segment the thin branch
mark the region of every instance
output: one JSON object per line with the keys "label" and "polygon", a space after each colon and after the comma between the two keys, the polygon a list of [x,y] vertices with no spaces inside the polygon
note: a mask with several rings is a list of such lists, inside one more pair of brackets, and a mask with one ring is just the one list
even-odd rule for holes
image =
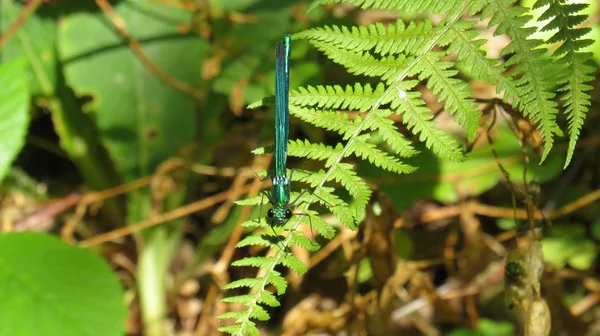
{"label": "thin branch", "polygon": [[[544,214],[541,210],[537,210],[531,214],[534,220],[540,220],[545,219],[554,220],[572,213],[600,200],[600,188],[548,214]],[[523,220],[528,219],[529,215],[527,209],[518,209],[503,207],[489,205],[471,201],[468,208],[475,214],[488,217],[497,218],[514,218]],[[419,218],[419,222],[427,223],[443,219],[460,216],[462,208],[460,204],[455,204],[445,207],[423,212]],[[405,220],[401,218],[394,222],[394,228],[403,228]]]}
{"label": "thin branch", "polygon": [[[131,234],[135,232],[186,216],[195,212],[203,210],[228,199],[230,196],[231,191],[226,191],[201,200],[196,202],[191,203],[171,211],[156,216],[133,225],[117,229],[101,235],[82,241],[79,246],[83,248],[87,248],[111,241]],[[254,186],[250,185],[240,189],[241,193],[248,193]],[[265,180],[264,187],[265,187],[270,183]]]}
{"label": "thin branch", "polygon": [[97,4],[110,19],[117,30],[127,41],[131,49],[148,69],[166,84],[188,95],[196,100],[201,101],[204,97],[204,93],[195,89],[187,84],[171,77],[156,65],[145,53],[140,43],[131,37],[126,27],[125,23],[117,14],[107,0],[96,0]]}
{"label": "thin branch", "polygon": [[30,0],[26,5],[18,16],[9,27],[0,37],[0,50],[2,50],[5,44],[25,21],[31,14],[37,10],[39,6],[43,3],[43,0]]}

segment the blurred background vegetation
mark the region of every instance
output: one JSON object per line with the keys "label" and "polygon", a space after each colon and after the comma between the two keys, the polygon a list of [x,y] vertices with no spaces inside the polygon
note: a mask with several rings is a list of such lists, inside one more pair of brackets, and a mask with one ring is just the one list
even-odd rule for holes
{"label": "blurred background vegetation", "polygon": [[[130,0],[126,1],[36,0],[0,0],[2,88],[10,88],[15,78],[26,81],[15,92],[23,94],[27,117],[14,119],[10,109],[0,107],[2,133],[0,146],[8,158],[1,168],[2,231],[34,231],[56,233],[65,242],[89,249],[107,260],[112,269],[101,270],[119,278],[126,307],[126,333],[130,335],[214,335],[223,323],[214,317],[233,308],[221,301],[220,285],[249,275],[250,269],[229,267],[230,262],[244,256],[265,254],[260,248],[233,249],[244,233],[238,224],[258,215],[258,209],[236,207],[232,203],[271,185],[254,174],[268,168],[268,162],[250,152],[273,141],[273,111],[269,108],[248,111],[245,106],[274,93],[274,45],[286,33],[329,24],[351,25],[421,19],[429,16],[380,11],[364,11],[348,5],[332,5],[305,12],[309,0]],[[525,151],[513,131],[532,127],[525,119],[498,116],[492,132],[473,143],[467,162],[442,161],[426,149],[406,162],[420,168],[416,173],[399,177],[360,163],[357,169],[375,191],[364,222],[355,233],[341,226],[336,237],[315,254],[294,250],[310,269],[303,277],[288,274],[289,287],[280,307],[271,311],[272,319],[260,325],[265,335],[345,334],[352,335],[519,335],[522,325],[503,303],[504,256],[517,245],[515,228],[532,214],[544,228],[542,243],[546,267],[541,287],[552,313],[553,334],[560,335],[600,334],[600,270],[597,260],[600,238],[600,176],[598,92],[595,81],[591,107],[572,164],[563,171],[567,142],[560,139],[547,161],[540,166],[534,136]],[[355,83],[348,73],[302,40],[292,47],[291,86]],[[340,139],[292,118],[289,137],[335,144]],[[588,24],[596,43],[588,48],[600,60],[598,4],[590,0]],[[470,81],[475,98],[496,99],[495,89],[486,84]],[[489,54],[497,53],[508,42],[499,35],[484,46]],[[457,127],[443,111],[436,117],[441,127],[453,131]],[[21,95],[0,95],[0,105],[9,106]],[[292,159],[291,167],[311,170],[311,164]],[[67,278],[78,276],[77,269],[67,267],[60,273]],[[423,97],[434,111],[441,107],[434,97]],[[78,292],[65,287],[64,296],[76,298]],[[22,245],[23,252],[36,247]],[[37,279],[45,289],[44,277]],[[69,255],[62,262],[70,265]]]}

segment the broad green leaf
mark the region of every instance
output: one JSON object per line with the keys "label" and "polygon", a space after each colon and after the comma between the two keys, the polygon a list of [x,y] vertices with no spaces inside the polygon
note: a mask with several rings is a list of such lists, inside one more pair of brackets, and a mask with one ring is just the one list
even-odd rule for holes
{"label": "broad green leaf", "polygon": [[[138,58],[102,11],[89,12],[79,11],[65,17],[59,28],[59,53],[64,64],[66,80],[78,95],[92,97],[91,102],[86,105],[98,127],[101,139],[117,169],[126,182],[153,173],[159,164],[176,154],[177,150],[193,142],[196,122],[194,111],[195,103],[189,96],[175,89],[154,75]],[[115,11],[124,22],[131,37],[139,41],[146,56],[173,80],[186,83],[192,87],[199,87],[201,80],[201,65],[208,54],[208,44],[197,36],[180,34],[177,27],[188,24],[192,21],[192,13],[182,9],[142,0],[132,0],[115,4]],[[180,235],[181,220],[177,220],[143,232],[145,243],[139,254],[137,278],[143,315],[144,333],[148,335],[160,335],[163,330],[166,316],[166,297],[164,280]],[[149,217],[152,203],[149,187],[128,194],[127,222],[135,223]],[[179,190],[171,193],[164,203],[167,211],[180,205],[184,192]]]}
{"label": "broad green leaf", "polygon": [[[65,150],[76,165],[90,187],[97,190],[113,187],[121,182],[116,176],[104,152],[99,150],[98,140],[95,133],[95,127],[90,121],[88,116],[82,115],[75,97],[70,89],[65,88],[63,76],[58,76],[56,54],[57,17],[54,6],[42,6],[27,19],[20,28],[13,34],[4,47],[0,56],[3,62],[19,57],[25,57],[27,62],[25,77],[30,85],[31,93],[35,98],[44,97],[43,104],[51,113],[55,129],[60,138],[60,146]],[[10,25],[23,9],[23,5],[20,1],[8,0],[0,0],[0,22],[3,30]],[[116,225],[120,222],[123,213],[114,200],[107,200],[102,211],[110,221]]]}
{"label": "broad green leaf", "polygon": [[24,144],[30,118],[29,111],[30,96],[28,86],[25,77],[25,63],[24,58],[0,65],[0,154],[0,181],[5,177],[13,161],[22,148]]}
{"label": "broad green leaf", "polygon": [[[195,132],[194,102],[190,97],[166,84],[149,71],[134,53],[102,12],[78,12],[65,18],[59,29],[59,52],[65,64],[65,74],[67,81],[79,96],[90,95],[92,100],[87,106],[87,110],[91,111],[99,129],[101,138],[118,170],[127,181],[152,173],[159,164],[175,153],[177,149],[190,143]],[[191,21],[191,13],[174,7],[162,6],[157,3],[137,0],[118,3],[115,7],[116,12],[125,22],[130,35],[141,43],[144,51],[153,63],[174,79],[187,83],[193,87],[199,87],[201,65],[208,52],[208,44],[197,36],[181,35],[177,30],[178,23],[185,24]]]}
{"label": "broad green leaf", "polygon": [[0,235],[0,309],[0,335],[22,336],[39,335],[83,336],[122,336],[125,332],[125,322],[127,311],[124,303],[123,290],[118,280],[105,261],[89,251],[69,245],[50,235],[26,232],[27,233],[9,233]]}
{"label": "broad green leaf", "polygon": [[[28,59],[25,77],[29,84],[32,95],[50,96],[54,92],[56,81],[56,64],[55,49],[56,29],[57,25],[52,6],[42,6],[24,22],[4,46],[0,55],[2,62],[6,62],[24,56]],[[21,2],[12,0],[0,0],[0,31],[5,31],[8,27],[17,17],[22,10],[24,6]]]}

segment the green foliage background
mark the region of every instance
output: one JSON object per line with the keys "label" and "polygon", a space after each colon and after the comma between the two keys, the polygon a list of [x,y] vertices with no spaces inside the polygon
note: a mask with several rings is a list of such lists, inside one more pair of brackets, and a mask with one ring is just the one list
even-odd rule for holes
{"label": "green foliage background", "polygon": [[[48,207],[47,199],[66,200],[68,193],[105,190],[122,185],[130,185],[158,171],[162,174],[150,184],[104,201],[98,213],[89,212],[75,232],[80,240],[143,221],[228,189],[231,174],[204,176],[191,169],[167,170],[172,159],[186,160],[186,168],[196,165],[252,170],[252,154],[269,154],[274,117],[267,97],[274,93],[274,45],[287,31],[293,35],[290,106],[291,122],[289,153],[295,172],[292,200],[306,187],[315,193],[302,195],[297,212],[307,213],[274,230],[258,216],[265,199],[260,195],[237,201],[240,206],[254,206],[250,217],[237,206],[222,217],[214,207],[189,217],[174,219],[93,251],[78,249],[52,237],[75,212],[48,215],[51,225],[37,234],[3,233],[0,237],[0,288],[9,288],[0,301],[0,311],[15,311],[0,320],[0,335],[56,334],[60,327],[64,335],[123,335],[126,320],[140,320],[140,327],[128,326],[128,334],[165,335],[171,318],[177,330],[185,330],[184,318],[175,309],[181,284],[191,280],[203,285],[194,295],[203,302],[208,299],[209,287],[226,289],[202,313],[215,321],[220,310],[224,331],[234,334],[258,334],[259,327],[277,331],[285,317],[270,319],[274,312],[291,312],[291,305],[274,309],[302,292],[289,286],[292,269],[310,288],[320,286],[295,248],[312,255],[347,230],[358,230],[360,238],[375,210],[389,197],[390,205],[382,208],[390,223],[422,201],[441,208],[475,200],[509,208],[519,206],[502,183],[507,173],[517,183],[540,183],[542,201],[552,199],[562,205],[598,188],[594,160],[583,162],[575,145],[595,135],[584,120],[598,121],[594,109],[595,61],[599,61],[598,26],[589,27],[586,14],[595,17],[597,8],[557,1],[522,3],[536,8],[537,25],[530,26],[531,11],[509,1],[367,1],[363,0],[273,1],[180,1],[124,0],[111,3],[128,36],[115,29],[115,18],[92,2],[0,0],[0,24],[4,38],[0,56],[0,177],[2,188],[3,231],[22,230],[22,219]],[[597,275],[596,250],[600,229],[597,205],[585,213],[556,221],[542,240],[546,263],[557,270],[575,270],[584,277]],[[523,147],[508,123],[500,121],[492,134],[493,142],[477,141],[472,151],[466,151],[466,144],[479,138],[490,123],[481,106],[495,102],[477,97],[472,90],[474,81],[486,82],[512,110],[537,127],[543,150],[529,149],[527,163],[523,158]],[[357,268],[356,287],[378,289],[378,262],[367,255],[347,261],[340,250],[327,263],[339,281],[350,278],[348,269]],[[436,326],[452,335],[511,335],[520,325],[502,314],[489,314],[468,328],[458,324]],[[392,258],[414,262],[436,254],[420,234],[405,228],[388,231],[396,243]],[[245,231],[226,279],[198,271],[229,252],[225,244],[240,220]],[[575,161],[583,171],[556,200],[543,193],[564,183],[563,170]],[[481,33],[509,36],[510,40],[497,57],[486,55],[486,42]],[[133,259],[133,272],[118,286],[119,264],[109,257],[116,254]],[[502,217],[481,230],[485,236],[514,229],[514,220]],[[27,305],[35,305],[39,315],[55,312],[36,325],[27,324]],[[6,33],[28,6],[39,6],[15,32]],[[563,294],[571,302],[590,289],[579,282],[574,290]],[[161,75],[141,59],[130,42],[136,42]],[[435,104],[447,114],[444,120],[435,116]],[[372,330],[348,322],[347,330]],[[192,256],[182,261],[183,250],[192,246]],[[374,10],[391,10],[393,20]],[[442,22],[431,14],[444,14]],[[444,226],[456,229],[458,221]],[[485,301],[482,311],[494,304]],[[18,247],[28,253],[14,253]]]}

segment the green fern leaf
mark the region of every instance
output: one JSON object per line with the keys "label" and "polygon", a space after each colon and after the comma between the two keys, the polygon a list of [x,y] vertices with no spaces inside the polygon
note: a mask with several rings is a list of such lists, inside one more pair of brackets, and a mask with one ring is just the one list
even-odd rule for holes
{"label": "green fern leaf", "polygon": [[587,92],[594,88],[590,85],[584,84],[590,82],[595,78],[588,75],[597,69],[593,67],[585,65],[582,60],[592,56],[590,54],[586,55],[578,54],[571,54],[571,57],[564,57],[571,62],[567,68],[565,77],[561,78],[560,82],[565,84],[559,90],[567,93],[562,97],[565,102],[565,111],[569,124],[569,145],[565,165],[565,169],[570,162],[582,127],[591,103],[591,97]]}
{"label": "green fern leaf", "polygon": [[264,267],[268,267],[269,263],[274,261],[276,259],[273,257],[267,257],[259,256],[257,257],[247,257],[233,262],[232,265],[235,266],[243,266]]}
{"label": "green fern leaf", "polygon": [[378,77],[385,81],[391,80],[395,78],[406,69],[406,65],[412,58],[408,58],[404,55],[382,57],[381,59],[377,59],[367,52],[356,52],[349,50],[338,48],[333,45],[317,41],[310,41],[313,45],[327,56],[334,62],[344,66],[350,74],[361,75],[372,77]]}
{"label": "green fern leaf", "polygon": [[[311,251],[316,251],[318,250],[320,246],[316,243],[312,241],[301,233],[296,231],[291,231],[293,232],[290,232],[289,242],[290,246],[294,246],[292,245],[298,246],[306,250]],[[312,219],[317,218],[321,218],[317,216],[316,216]],[[330,227],[329,225],[326,226]],[[313,226],[314,228],[314,223]]]}
{"label": "green fern leaf", "polygon": [[[280,306],[280,304],[276,297],[269,291],[262,291],[259,295],[257,301],[262,304],[265,304],[269,306],[274,307]],[[226,297],[221,300],[222,302],[233,303],[237,303],[246,304],[251,302],[256,299],[256,296],[252,294],[244,294],[246,295],[241,295],[229,297]],[[234,312],[234,314],[229,316],[242,316],[244,312]]]}
{"label": "green fern leaf", "polygon": [[234,289],[244,287],[252,288],[256,287],[261,283],[261,279],[247,278],[242,278],[244,279],[239,279],[231,282],[223,286],[222,289]]}
{"label": "green fern leaf", "polygon": [[249,317],[252,319],[256,319],[260,321],[267,321],[270,319],[270,315],[268,313],[262,306],[258,305],[254,305],[250,315]]}
{"label": "green fern leaf", "polygon": [[[364,181],[352,170],[353,166],[345,163],[340,163],[332,167],[333,175],[335,176],[335,180],[344,186],[352,196],[354,200],[354,207],[355,211],[351,211],[352,215],[355,219],[360,218],[364,215],[364,211],[371,195],[371,191]],[[351,223],[342,222],[343,224],[354,230],[356,226],[355,220]]]}
{"label": "green fern leaf", "polygon": [[[453,77],[459,72],[456,70],[447,70],[453,66],[453,63],[440,61],[444,54],[439,52],[430,52],[423,55],[419,75],[419,79],[423,80],[427,78],[427,87],[432,89],[433,93],[439,96],[439,100],[445,100],[445,108],[452,114],[456,114],[456,119],[463,127],[469,140],[473,139],[479,126],[479,120],[481,113],[478,109],[473,99],[469,98],[471,93],[465,82]],[[413,71],[417,70],[416,66]]]}
{"label": "green fern leaf", "polygon": [[400,174],[407,174],[415,171],[417,169],[409,165],[400,163],[398,159],[380,150],[373,144],[367,142],[370,137],[368,134],[364,134],[355,138],[353,149],[354,154],[361,158],[370,162],[376,166]]}
{"label": "green fern leaf", "polygon": [[250,109],[254,109],[266,106],[270,106],[274,105],[275,100],[274,96],[270,96],[261,99],[255,102],[248,105],[247,108]]}
{"label": "green fern leaf", "polygon": [[290,113],[293,115],[304,121],[312,124],[316,126],[330,131],[334,131],[344,135],[344,139],[348,137],[356,130],[356,122],[348,119],[348,115],[344,113],[332,111],[318,111],[314,109],[290,107]]}
{"label": "green fern leaf", "polygon": [[282,261],[282,264],[295,272],[299,275],[303,275],[307,270],[307,268],[305,264],[293,255],[289,253],[286,253],[286,254]]}
{"label": "green fern leaf", "polygon": [[[251,302],[254,298],[254,296],[249,294],[245,294],[247,295],[240,295],[228,297],[226,297],[221,300],[222,302],[233,303],[241,303],[246,304],[244,303]],[[233,311],[234,315],[225,315],[227,316],[231,316],[228,318],[235,318],[232,316],[240,316],[244,313],[242,312],[234,312]],[[227,314],[231,314],[231,312],[229,313],[225,313]]]}
{"label": "green fern leaf", "polygon": [[[363,85],[355,82],[354,86],[347,85],[345,89],[338,85],[332,86],[317,86],[315,87],[309,86],[292,91],[290,95],[290,104],[297,106],[309,106],[316,107],[320,109],[334,109],[366,111],[374,105],[385,90],[384,84],[378,84],[374,91],[369,84]],[[299,110],[295,115],[307,121],[303,116],[303,110]],[[321,127],[319,124],[315,126]]]}
{"label": "green fern leaf", "polygon": [[[277,307],[281,305],[274,294],[269,291],[264,290],[266,291],[261,291],[258,295],[257,301],[259,304],[263,304],[267,305],[271,307]],[[248,296],[252,297],[252,294]]]}
{"label": "green fern leaf", "polygon": [[[332,205],[329,209],[340,222],[349,227],[353,227],[355,224],[354,218],[349,211],[347,203],[334,194],[335,190],[333,188],[321,187],[314,191],[319,200],[323,200],[327,203],[323,205]],[[323,181],[330,182],[328,181],[336,180],[334,174],[328,175],[322,170],[303,177],[301,181],[308,183],[312,188],[316,188]],[[314,226],[324,238],[329,235],[324,230],[319,228],[315,222],[321,218],[316,217],[312,217]],[[330,226],[324,222],[323,222],[324,226]]]}
{"label": "green fern leaf", "polygon": [[241,321],[245,317],[245,313],[242,311],[230,311],[232,312],[227,312],[223,314],[219,315],[219,318],[224,319],[234,319],[237,321]]}
{"label": "green fern leaf", "polygon": [[371,117],[365,124],[365,129],[367,129],[379,132],[386,143],[396,154],[402,157],[411,157],[419,153],[412,145],[411,142],[402,135],[394,125],[394,121],[387,118],[393,114],[392,111],[384,109],[375,110]]}
{"label": "green fern leaf", "polygon": [[264,221],[264,217],[263,219],[256,220],[256,219],[249,220],[242,223],[241,226],[247,228],[269,228],[270,226]]}
{"label": "green fern leaf", "polygon": [[[443,158],[458,161],[464,159],[457,139],[438,127],[431,112],[421,97],[419,83],[424,82],[463,128],[471,140],[479,127],[480,112],[467,85],[458,75],[458,69],[466,69],[473,76],[495,85],[498,93],[503,93],[503,100],[536,124],[545,142],[543,161],[552,147],[555,137],[563,134],[556,121],[558,106],[555,100],[556,84],[564,94],[561,99],[569,124],[569,149],[566,165],[570,160],[591,100],[589,93],[594,68],[586,64],[590,55],[578,51],[592,42],[582,38],[590,29],[577,27],[585,18],[580,12],[585,6],[578,4],[566,4],[560,0],[539,0],[535,6],[550,5],[542,17],[552,20],[543,30],[558,30],[547,43],[562,43],[552,56],[559,62],[548,62],[541,41],[528,39],[535,29],[526,25],[531,18],[523,8],[513,5],[513,0],[444,1],[426,0],[412,1],[396,0],[319,0],[312,4],[346,3],[368,8],[404,11],[416,10],[447,14],[446,21],[435,26],[429,21],[404,24],[401,20],[391,24],[374,23],[365,27],[347,27],[334,26],[310,29],[295,35],[294,39],[305,38],[334,62],[345,67],[350,74],[375,77],[376,87],[358,83],[351,86],[309,86],[295,90],[290,96],[290,114],[317,127],[341,135],[342,141],[333,147],[301,140],[289,141],[288,155],[322,162],[325,169],[314,173],[289,173],[291,181],[307,183],[314,193],[294,192],[290,195],[301,214],[282,226],[270,228],[264,218],[244,222],[242,226],[288,233],[282,244],[287,247],[294,245],[313,251],[318,246],[296,229],[301,225],[308,225],[325,238],[334,237],[335,229],[308,207],[318,203],[329,209],[341,223],[353,229],[364,217],[371,190],[348,161],[357,158],[395,173],[411,173],[414,168],[401,162],[401,157],[409,157],[417,153],[410,140],[400,133],[390,118],[394,112],[408,130],[437,155]],[[272,284],[280,295],[286,291],[287,284],[283,276],[274,268],[284,266],[301,274],[306,272],[306,266],[296,257],[280,248],[274,257],[250,257],[236,261],[232,265],[258,267],[263,278],[236,280],[223,288],[249,287],[251,294],[226,298],[224,302],[243,303],[248,309],[223,316],[237,319],[237,325],[220,329],[237,335],[258,334],[258,329],[250,319],[265,320],[270,317],[264,307],[279,305],[278,298],[265,288]],[[480,32],[473,22],[458,21],[468,8],[475,14],[490,18],[489,27],[496,26],[495,34],[506,34],[513,40],[501,53],[507,60],[503,63],[488,59],[482,49],[485,39],[478,39]],[[238,246],[273,246],[270,236],[254,234],[239,241]],[[236,203],[248,206],[262,205],[269,202],[262,194]],[[446,56],[455,52],[463,67],[458,67]],[[270,96],[250,106],[255,107],[272,104]],[[383,143],[374,144],[368,139],[378,131]],[[259,155],[273,151],[273,145],[252,151]],[[341,199],[337,188],[344,188],[350,196],[348,201]],[[347,110],[362,112],[353,119],[348,117]]]}
{"label": "green fern leaf", "polygon": [[[323,237],[327,239],[332,239],[335,235],[335,229],[329,224],[324,221],[321,217],[317,216],[313,216],[312,219],[312,225],[315,230],[316,231]],[[351,222],[352,218],[350,218]]]}
{"label": "green fern leaf", "polygon": [[336,3],[344,3],[351,4],[366,9],[374,9],[393,10],[403,12],[429,12],[437,14],[446,14],[454,10],[458,5],[463,4],[459,1],[453,0],[444,1],[428,0],[413,1],[397,0],[315,0],[307,10],[308,12],[318,6]]}
{"label": "green fern leaf", "polygon": [[458,51],[457,56],[458,60],[462,61],[462,65],[477,79],[485,80],[492,84],[496,85],[497,93],[503,93],[503,100],[506,102],[511,102],[518,107],[521,103],[517,84],[509,74],[504,74],[505,66],[487,58],[484,53],[480,48],[486,41],[482,39],[475,39],[481,33],[471,29],[475,23],[474,21],[461,21],[451,26],[445,39],[449,42],[448,52]]}
{"label": "green fern leaf", "polygon": [[268,203],[268,199],[264,196],[260,194],[255,196],[241,200],[235,201],[235,204],[242,206],[256,206],[262,204],[264,204],[263,205]]}
{"label": "green fern leaf", "polygon": [[266,279],[265,279],[267,284],[271,284],[272,285],[276,288],[278,295],[282,295],[286,290],[287,288],[287,284],[286,280],[282,277],[280,273],[274,270],[271,270]]}
{"label": "green fern leaf", "polygon": [[261,246],[268,247],[272,245],[272,242],[264,238],[263,236],[259,235],[251,235],[246,237],[240,241],[236,244],[236,248],[239,248],[247,246]]}
{"label": "green fern leaf", "polygon": [[337,157],[343,150],[343,146],[339,143],[335,148],[321,144],[312,144],[307,140],[289,140],[288,153],[289,156],[312,159],[313,160],[327,160],[325,165],[328,166],[331,164],[333,158]]}
{"label": "green fern leaf", "polygon": [[390,54],[398,54],[403,53],[410,54],[423,48],[428,41],[433,37],[435,28],[429,19],[419,23],[409,22],[408,28],[402,20],[397,20],[395,25],[384,25],[381,23],[376,23],[363,27],[328,26],[309,29],[297,34],[296,37],[303,39],[312,40],[334,45],[337,48],[355,51],[369,51],[374,49],[374,52],[384,56]]}
{"label": "green fern leaf", "polygon": [[455,138],[444,131],[436,127],[429,110],[425,105],[424,101],[420,99],[420,92],[408,92],[404,91],[400,88],[397,89],[404,94],[399,94],[397,99],[392,104],[392,109],[397,109],[397,113],[403,116],[402,122],[407,125],[412,132],[419,135],[419,140],[425,142],[426,147],[430,149],[437,155],[443,158],[455,161],[459,161],[463,160],[463,155]]}
{"label": "green fern leaf", "polygon": [[518,88],[521,98],[518,106],[522,111],[524,116],[538,124],[538,128],[544,140],[544,151],[541,159],[542,163],[549,153],[553,145],[555,136],[562,136],[562,131],[556,122],[556,116],[558,112],[557,104],[553,99],[555,94],[549,90],[552,84],[548,79],[549,74],[554,74],[548,67],[550,63],[542,59],[544,50],[541,46],[541,41],[527,38],[536,30],[531,27],[525,29],[525,24],[531,19],[531,15],[524,15],[525,9],[517,6],[508,7],[512,0],[498,0],[487,4],[482,13],[483,17],[493,16],[488,26],[498,25],[495,34],[507,34],[513,39],[502,51],[502,55],[511,57],[505,63],[506,68],[515,65],[514,77],[520,76]]}
{"label": "green fern leaf", "polygon": [[569,145],[567,152],[567,156],[564,167],[568,166],[572,158],[581,128],[591,104],[591,97],[587,92],[593,88],[590,84],[594,78],[591,74],[597,69],[585,63],[592,59],[592,54],[578,51],[592,44],[592,40],[582,38],[592,30],[588,27],[576,28],[588,16],[577,14],[586,8],[588,4],[578,3],[567,3],[555,0],[538,0],[535,4],[534,8],[548,7],[538,20],[553,19],[541,30],[544,31],[557,29],[553,36],[548,39],[547,43],[563,43],[554,51],[553,56],[560,57],[558,61],[564,68],[557,81],[560,86],[558,90],[565,93],[561,98],[564,103],[564,112],[567,116],[568,123]]}
{"label": "green fern leaf", "polygon": [[[252,330],[250,326],[248,326],[242,330],[242,326],[238,324],[234,324],[229,326],[224,327],[220,327],[218,330],[224,333],[227,333],[231,335],[241,335],[258,336],[260,332],[257,328],[253,328],[256,330]],[[218,318],[221,319],[226,319],[219,315]]]}

